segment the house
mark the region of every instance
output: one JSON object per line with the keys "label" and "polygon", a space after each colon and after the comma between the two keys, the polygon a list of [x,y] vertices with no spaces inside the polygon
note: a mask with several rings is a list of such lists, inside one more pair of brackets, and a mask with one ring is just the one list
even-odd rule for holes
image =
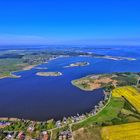
{"label": "house", "polygon": [[69,130],[65,130],[67,131],[60,132],[58,138],[60,140],[70,140],[72,138],[72,134]]}
{"label": "house", "polygon": [[41,135],[41,140],[49,140],[49,135],[47,131],[43,131]]}
{"label": "house", "polygon": [[56,124],[57,129],[58,128],[61,127],[62,123],[61,125],[61,121],[57,121]]}
{"label": "house", "polygon": [[18,137],[20,140],[24,140],[25,138],[25,134],[23,132],[19,132]]}
{"label": "house", "polygon": [[1,129],[7,126],[11,125],[11,123],[9,122],[0,122],[0,129]]}

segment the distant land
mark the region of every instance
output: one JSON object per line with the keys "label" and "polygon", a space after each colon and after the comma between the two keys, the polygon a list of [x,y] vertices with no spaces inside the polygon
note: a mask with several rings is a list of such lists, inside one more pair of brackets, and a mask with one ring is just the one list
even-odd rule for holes
{"label": "distant land", "polygon": [[[89,48],[73,47],[67,49],[67,48],[60,47],[52,48],[50,52],[50,48],[47,48],[47,47],[43,49],[39,48],[41,49],[35,48],[34,50],[32,47],[28,50],[24,49],[12,50],[11,49],[9,50],[8,48],[3,51],[0,51],[0,78],[11,77],[13,77],[14,76],[10,74],[16,71],[27,70],[33,69],[31,68],[38,66],[39,64],[46,63],[51,60],[62,57],[77,57],[75,56],[81,57],[85,57],[100,58],[109,59],[117,61],[124,60],[133,61],[137,59],[135,58],[127,57],[115,56],[111,56],[107,55],[97,54],[93,52],[89,52],[89,50]],[[85,65],[82,63],[78,64],[76,61],[77,64],[73,65],[72,63],[70,66]],[[88,50],[88,51],[84,52],[83,50]],[[101,48],[99,49],[103,49],[105,48]],[[111,48],[106,48],[109,49]]]}

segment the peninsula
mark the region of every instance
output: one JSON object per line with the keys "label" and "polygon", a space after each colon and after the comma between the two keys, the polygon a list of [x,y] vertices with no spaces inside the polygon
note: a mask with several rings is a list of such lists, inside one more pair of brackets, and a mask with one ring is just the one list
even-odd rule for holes
{"label": "peninsula", "polygon": [[77,87],[81,89],[81,90],[90,91],[101,88],[109,89],[115,87],[119,86],[134,85],[138,82],[139,76],[140,76],[139,73],[131,73],[127,72],[125,73],[117,73],[107,74],[91,75],[78,79],[72,81],[72,84]]}

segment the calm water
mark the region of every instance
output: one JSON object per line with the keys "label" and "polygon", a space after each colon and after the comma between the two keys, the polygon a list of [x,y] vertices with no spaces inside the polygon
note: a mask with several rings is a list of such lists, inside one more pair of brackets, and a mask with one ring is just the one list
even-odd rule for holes
{"label": "calm water", "polygon": [[[15,74],[23,76],[17,79],[12,79],[8,78],[0,80],[0,117],[15,117],[28,119],[39,120],[46,120],[51,118],[60,119],[68,116],[75,115],[78,113],[82,113],[90,111],[99,101],[103,99],[104,96],[102,90],[98,90],[90,92],[86,92],[79,89],[75,87],[71,84],[71,80],[75,79],[91,74],[105,73],[120,72],[125,72],[127,71],[136,72],[140,71],[140,62],[139,55],[140,51],[136,51],[136,48],[132,51],[128,50],[123,50],[117,49],[119,50],[111,50],[103,51],[104,53],[109,54],[121,56],[127,56],[137,58],[137,61],[126,61],[128,60],[116,61],[112,60],[81,57],[61,58],[51,61],[47,64],[39,65],[42,67],[47,67],[47,70],[40,70],[34,69],[27,71],[22,71]],[[59,71],[63,73],[63,75],[59,77],[39,77],[34,74],[39,71]],[[91,62],[89,66],[82,67],[66,68],[62,68],[65,66],[78,61],[86,61]],[[101,53],[101,49],[99,52]]]}

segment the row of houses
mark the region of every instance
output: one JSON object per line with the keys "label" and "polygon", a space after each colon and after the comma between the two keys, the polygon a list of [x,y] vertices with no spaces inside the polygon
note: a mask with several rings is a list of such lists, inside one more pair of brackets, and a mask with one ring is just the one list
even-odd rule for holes
{"label": "row of houses", "polygon": [[15,131],[17,132],[11,131],[7,132],[9,131],[3,131],[5,132],[1,132],[0,135],[3,135],[3,138],[1,139],[12,140],[17,140],[15,139],[22,140],[50,140],[50,137],[47,131],[44,131],[40,133],[40,136],[35,138],[34,136],[32,139],[32,137],[28,135],[24,132],[22,131],[19,132]]}
{"label": "row of houses", "polygon": [[56,127],[59,128],[67,124],[78,122],[83,120],[90,116],[95,115],[96,115],[97,112],[105,105],[109,98],[109,94],[105,94],[104,98],[105,99],[101,101],[97,104],[99,105],[95,105],[92,110],[88,113],[80,115],[77,113],[77,115],[73,116],[72,116],[69,118],[64,117],[62,121],[60,120],[56,122]]}
{"label": "row of houses", "polygon": [[72,132],[68,130],[60,132],[58,136],[58,140],[71,140],[72,138]]}

